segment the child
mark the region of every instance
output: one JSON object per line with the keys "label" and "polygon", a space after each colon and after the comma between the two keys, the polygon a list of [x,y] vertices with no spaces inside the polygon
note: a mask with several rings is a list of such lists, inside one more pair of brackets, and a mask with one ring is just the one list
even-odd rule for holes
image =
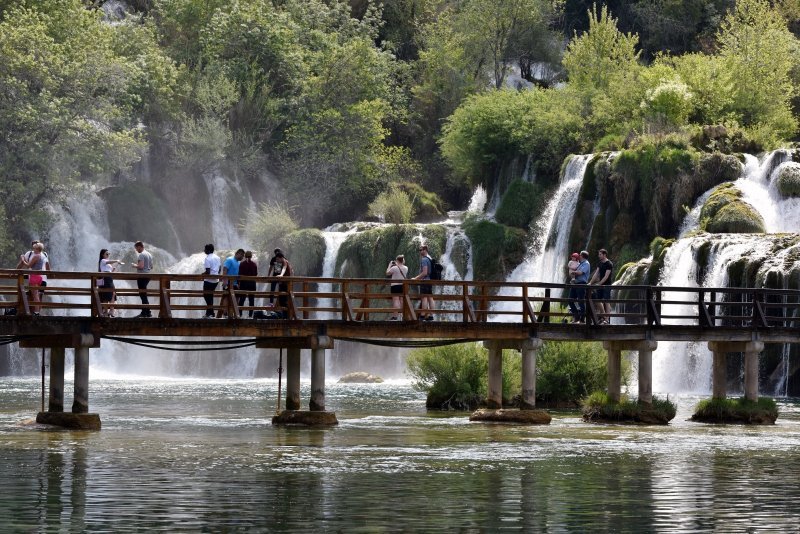
{"label": "child", "polygon": [[574,284],[576,275],[572,272],[576,271],[579,265],[579,253],[575,252],[571,254],[571,259],[568,263],[569,283]]}

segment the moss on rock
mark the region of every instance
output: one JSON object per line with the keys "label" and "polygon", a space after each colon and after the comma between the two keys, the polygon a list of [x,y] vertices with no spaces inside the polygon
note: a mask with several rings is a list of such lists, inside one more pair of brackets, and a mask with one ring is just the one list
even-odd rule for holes
{"label": "moss on rock", "polygon": [[407,224],[376,227],[353,234],[341,245],[336,262],[335,272],[339,276],[350,278],[384,278],[388,261],[403,253],[410,273],[416,273],[419,269],[419,255],[418,248],[422,241],[428,245],[430,254],[435,258],[439,258],[444,252],[447,238],[447,232],[444,226],[435,224],[425,225]]}
{"label": "moss on rock", "polygon": [[465,232],[472,242],[474,278],[478,280],[504,280],[511,270],[523,261],[526,251],[526,235],[524,231],[486,220],[467,219],[464,224]]}
{"label": "moss on rock", "polygon": [[702,401],[697,405],[691,420],[700,422],[717,423],[752,424],[774,424],[778,416],[777,405],[773,399],[767,398],[760,398],[756,401],[752,401],[741,398],[736,399],[710,399]]}
{"label": "moss on rock", "polygon": [[595,392],[586,398],[583,403],[583,420],[590,422],[636,423],[647,424],[667,424],[676,416],[677,406],[668,399],[660,399],[654,396],[650,405],[631,400],[624,396],[617,402],[613,402],[605,392]]}
{"label": "moss on rock", "polygon": [[[317,229],[302,229],[290,233],[283,240],[283,247],[292,264],[295,274],[299,276],[322,276],[323,262],[326,250],[326,246],[324,238],[321,231]],[[271,257],[270,253],[267,257]]]}
{"label": "moss on rock", "polygon": [[543,187],[519,180],[515,180],[511,184],[502,198],[496,213],[496,219],[499,223],[514,227],[528,229],[535,215],[541,212],[545,199]]}
{"label": "moss on rock", "polygon": [[781,195],[785,197],[800,197],[800,163],[796,163],[792,162],[785,165],[781,170],[776,180],[776,186]]}
{"label": "moss on rock", "polygon": [[759,213],[748,203],[741,201],[736,201],[728,204],[721,208],[717,213],[706,225],[706,231],[714,233],[765,233],[766,229],[765,222]]}

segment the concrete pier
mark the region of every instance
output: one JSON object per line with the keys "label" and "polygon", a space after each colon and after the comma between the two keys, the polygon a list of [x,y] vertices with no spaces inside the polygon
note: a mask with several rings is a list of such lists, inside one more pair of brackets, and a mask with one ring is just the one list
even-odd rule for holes
{"label": "concrete pier", "polygon": [[764,348],[764,343],[760,341],[738,342],[723,342],[713,341],[708,343],[708,348],[713,352],[712,399],[725,399],[727,394],[727,353],[738,352],[744,353],[744,395],[747,400],[758,401],[758,379],[759,357]]}
{"label": "concrete pier", "polygon": [[521,402],[520,409],[527,410],[535,409],[536,389],[536,373],[537,353],[543,343],[539,338],[530,338],[523,343],[521,348],[522,364],[522,383]]}
{"label": "concrete pier", "polygon": [[74,368],[74,401],[72,407],[72,413],[88,413],[89,385],[89,347],[80,347],[75,349]]}
{"label": "concrete pier", "polygon": [[64,412],[64,392],[65,370],[65,349],[62,347],[54,347],[50,349],[50,375],[48,412]]}
{"label": "concrete pier", "polygon": [[608,354],[608,380],[607,384],[609,399],[614,402],[619,402],[621,398],[621,351],[638,351],[638,402],[646,404],[652,404],[652,352],[657,349],[657,342],[650,340],[631,340],[629,341],[606,341],[603,345]]}
{"label": "concrete pier", "polygon": [[498,409],[502,408],[502,344],[492,341],[483,343],[489,349],[488,360],[488,373],[487,404],[487,408],[492,409]]}
{"label": "concrete pier", "polygon": [[310,411],[325,411],[325,349],[321,348],[315,348],[311,350],[311,389],[309,407]]}
{"label": "concrete pier", "polygon": [[287,348],[286,373],[286,391],[285,406],[286,410],[299,410],[301,407],[300,392],[300,378],[301,348]]}

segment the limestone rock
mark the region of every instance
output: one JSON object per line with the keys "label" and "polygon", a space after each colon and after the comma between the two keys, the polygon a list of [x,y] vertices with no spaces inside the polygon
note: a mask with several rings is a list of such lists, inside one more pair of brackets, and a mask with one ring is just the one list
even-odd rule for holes
{"label": "limestone rock", "polygon": [[791,162],[784,165],[776,179],[776,185],[778,190],[783,197],[800,197],[800,163]]}
{"label": "limestone rock", "polygon": [[384,382],[383,378],[375,375],[370,374],[366,372],[351,372],[339,378],[338,383],[380,383]]}
{"label": "limestone rock", "polygon": [[479,409],[471,414],[469,420],[472,421],[499,422],[521,424],[550,424],[552,418],[546,411],[540,410],[490,409]]}
{"label": "limestone rock", "polygon": [[334,412],[319,411],[284,410],[272,418],[272,425],[292,425],[315,426],[326,426],[337,425],[338,421]]}

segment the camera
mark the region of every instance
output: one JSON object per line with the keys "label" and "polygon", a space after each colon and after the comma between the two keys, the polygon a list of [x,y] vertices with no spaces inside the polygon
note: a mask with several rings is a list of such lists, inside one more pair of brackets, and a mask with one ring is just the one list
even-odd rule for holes
{"label": "camera", "polygon": [[396,265],[396,261],[394,260],[390,260],[390,265]]}

